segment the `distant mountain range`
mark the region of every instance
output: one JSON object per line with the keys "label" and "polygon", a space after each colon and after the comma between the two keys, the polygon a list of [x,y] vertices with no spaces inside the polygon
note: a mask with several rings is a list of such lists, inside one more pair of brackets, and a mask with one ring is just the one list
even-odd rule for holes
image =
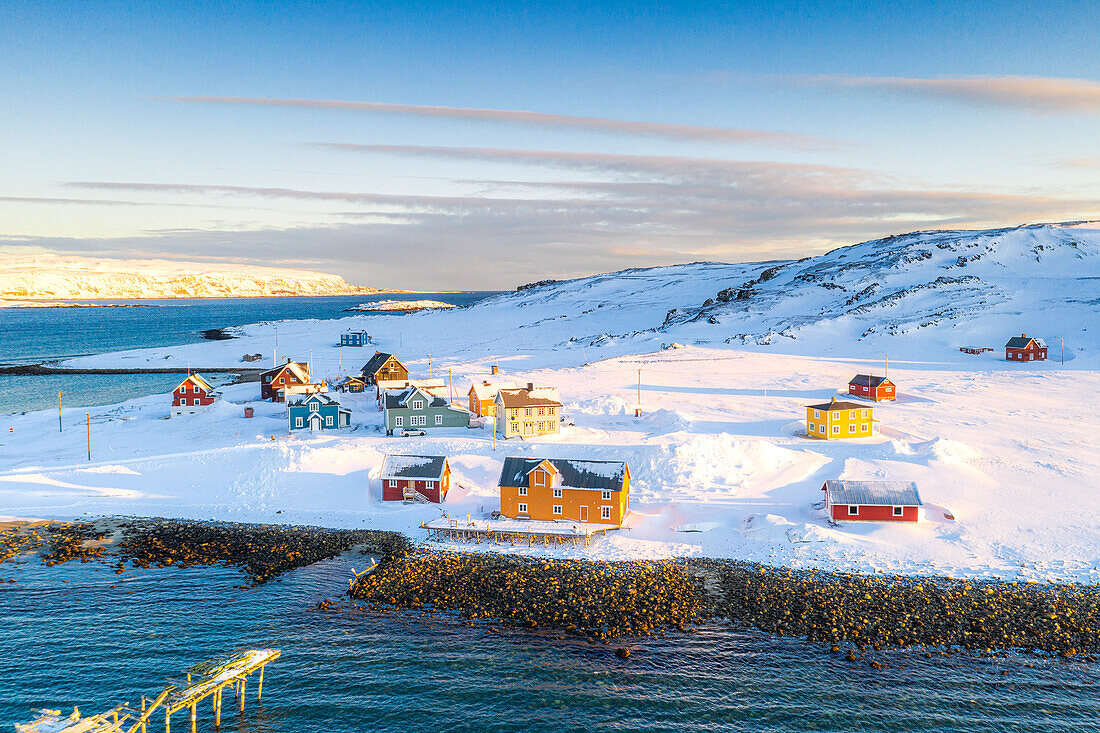
{"label": "distant mountain range", "polygon": [[33,259],[9,255],[0,258],[0,301],[17,301],[203,298],[281,296],[317,296],[375,294],[386,291],[349,285],[341,276],[304,270],[159,260],[118,260],[44,255]]}

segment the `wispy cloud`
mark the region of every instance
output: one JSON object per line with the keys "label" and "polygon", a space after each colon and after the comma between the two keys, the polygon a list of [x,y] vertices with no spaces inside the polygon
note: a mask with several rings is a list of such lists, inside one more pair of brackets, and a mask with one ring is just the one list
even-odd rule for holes
{"label": "wispy cloud", "polygon": [[947,78],[919,78],[827,75],[777,77],[797,84],[846,88],[870,89],[979,104],[1022,108],[1038,112],[1100,113],[1100,82],[1088,79],[1020,76],[982,76]]}
{"label": "wispy cloud", "polygon": [[428,105],[417,105],[356,101],[284,98],[263,98],[208,96],[177,96],[166,100],[179,102],[348,111],[524,125],[546,128],[631,136],[659,138],[682,141],[736,145],[748,145],[797,150],[816,150],[843,147],[848,143],[798,133],[667,123],[622,120],[527,111]]}

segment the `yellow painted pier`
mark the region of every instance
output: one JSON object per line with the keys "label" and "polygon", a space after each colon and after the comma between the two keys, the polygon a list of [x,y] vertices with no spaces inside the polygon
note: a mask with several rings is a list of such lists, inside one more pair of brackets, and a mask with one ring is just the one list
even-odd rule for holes
{"label": "yellow painted pier", "polygon": [[78,709],[64,717],[59,710],[40,710],[38,719],[28,723],[14,725],[17,733],[147,733],[154,712],[164,711],[164,733],[171,733],[172,714],[182,712],[189,713],[190,731],[194,733],[197,729],[198,706],[205,701],[210,700],[215,727],[221,726],[222,700],[226,688],[232,686],[236,705],[242,715],[245,709],[247,680],[257,672],[256,699],[261,700],[265,666],[280,657],[281,653],[278,649],[253,649],[195,665],[184,673],[185,679],[168,685],[155,699],[142,696],[139,709],[126,703],[104,713],[82,717]]}

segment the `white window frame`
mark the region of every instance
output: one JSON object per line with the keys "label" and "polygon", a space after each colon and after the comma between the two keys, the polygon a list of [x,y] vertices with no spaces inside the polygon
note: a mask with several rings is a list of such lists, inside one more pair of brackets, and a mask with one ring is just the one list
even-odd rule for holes
{"label": "white window frame", "polygon": [[611,506],[601,506],[601,519],[611,519]]}
{"label": "white window frame", "polygon": [[435,417],[435,425],[438,426],[442,426],[443,424],[443,415],[441,414],[436,414]]}
{"label": "white window frame", "polygon": [[848,516],[859,516],[859,505],[848,505]]}
{"label": "white window frame", "polygon": [[527,496],[528,494],[528,487],[526,486],[522,486],[518,487],[518,495],[521,496]]}
{"label": "white window frame", "polygon": [[303,427],[304,425],[303,418],[299,416],[295,418],[295,426],[299,428]]}
{"label": "white window frame", "polygon": [[553,498],[561,498],[563,497],[563,493],[562,488],[558,487],[560,488],[554,488],[553,491]]}
{"label": "white window frame", "polygon": [[394,427],[403,427],[403,417],[399,415],[394,417]]}
{"label": "white window frame", "polygon": [[892,506],[892,517],[904,517],[904,506]]}
{"label": "white window frame", "polygon": [[856,432],[856,425],[854,424],[849,424],[848,428],[849,428],[848,432],[850,433],[848,434],[855,434]]}
{"label": "white window frame", "polygon": [[319,411],[319,403],[316,401],[311,401],[309,404],[309,409],[310,413]]}
{"label": "white window frame", "polygon": [[426,480],[425,483],[425,488],[428,489],[434,489],[436,488],[435,483],[436,485],[436,480]]}
{"label": "white window frame", "polygon": [[852,420],[856,419],[857,410],[849,410],[848,413],[848,417],[851,421]]}
{"label": "white window frame", "polygon": [[535,480],[534,482],[535,486],[546,486],[546,474],[541,471],[536,471],[535,476]]}
{"label": "white window frame", "polygon": [[834,425],[832,428],[832,434],[837,435],[841,434],[840,433],[840,429],[839,425]]}
{"label": "white window frame", "polygon": [[607,490],[603,491],[602,490],[601,499],[604,501],[610,501],[611,499],[611,491]]}
{"label": "white window frame", "polygon": [[862,423],[860,427],[860,431],[864,433],[870,432],[869,431],[869,425],[865,423]]}
{"label": "white window frame", "polygon": [[553,505],[552,514],[555,516],[562,516],[563,512],[563,505]]}
{"label": "white window frame", "polygon": [[325,423],[326,427],[332,427],[333,425],[333,417],[330,415],[326,416],[325,417]]}
{"label": "white window frame", "polygon": [[525,503],[518,503],[518,514],[528,514],[528,505]]}
{"label": "white window frame", "polygon": [[864,409],[861,412],[861,418],[866,419],[868,416],[868,410]]}
{"label": "white window frame", "polygon": [[813,413],[813,417],[816,419],[820,419],[820,411],[814,408]]}
{"label": "white window frame", "polygon": [[414,400],[412,403],[412,409],[417,410],[421,410],[424,408],[424,404],[423,400]]}

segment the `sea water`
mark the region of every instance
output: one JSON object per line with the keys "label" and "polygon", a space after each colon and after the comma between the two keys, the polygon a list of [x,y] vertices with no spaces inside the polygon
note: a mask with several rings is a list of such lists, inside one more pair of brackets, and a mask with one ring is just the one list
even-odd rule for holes
{"label": "sea water", "polygon": [[[346,309],[375,299],[412,300],[428,298],[456,305],[468,305],[494,293],[488,292],[463,292],[457,293],[360,295],[328,297],[293,297],[111,301],[95,302],[92,307],[0,308],[0,365],[32,364],[120,350],[181,345],[203,341],[202,331],[265,321],[301,319],[337,319],[355,315]],[[180,376],[159,374],[93,375],[0,376],[0,413],[22,412],[56,407],[59,391],[65,406],[90,406],[117,403],[133,397],[170,391],[179,383]]]}
{"label": "sea water", "polygon": [[[380,731],[1023,731],[1095,731],[1100,729],[1100,667],[1018,654],[993,658],[962,654],[926,659],[913,650],[877,653],[882,669],[847,661],[818,644],[708,624],[691,633],[605,644],[418,613],[349,613],[318,610],[317,602],[345,592],[351,567],[366,560],[350,556],[300,568],[255,589],[236,588],[245,580],[236,570],[218,568],[158,569],[117,574],[104,564],[72,562],[48,569],[36,559],[17,566],[0,565],[0,577],[18,581],[0,584],[0,729],[31,718],[32,707],[79,708],[86,714],[159,692],[164,680],[199,661],[245,647],[278,647],[283,657],[266,668],[262,703],[255,703],[255,677],[250,681],[245,715],[226,703],[222,730],[307,732]],[[199,730],[213,730],[208,703],[199,707]],[[615,657],[614,648],[624,643],[634,651],[627,661]],[[187,730],[189,722],[184,713],[174,717],[174,730]]]}

